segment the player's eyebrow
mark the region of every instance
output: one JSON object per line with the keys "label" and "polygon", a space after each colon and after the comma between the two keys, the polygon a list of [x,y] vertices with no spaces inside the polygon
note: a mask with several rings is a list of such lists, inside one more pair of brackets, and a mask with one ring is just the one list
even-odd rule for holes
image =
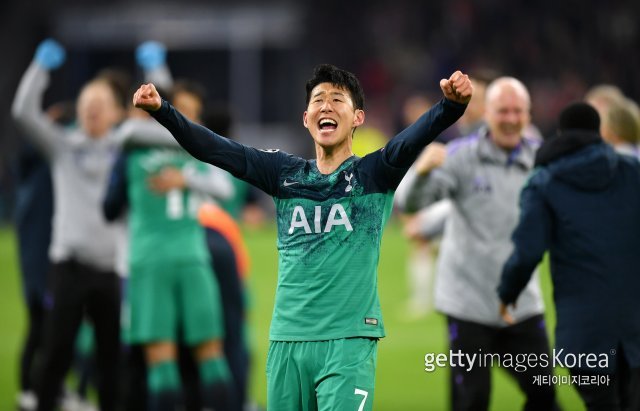
{"label": "player's eyebrow", "polygon": [[[346,94],[342,92],[336,91],[332,92],[330,94],[339,96],[346,97]],[[326,91],[323,90],[316,93],[312,96],[313,98],[326,94]]]}

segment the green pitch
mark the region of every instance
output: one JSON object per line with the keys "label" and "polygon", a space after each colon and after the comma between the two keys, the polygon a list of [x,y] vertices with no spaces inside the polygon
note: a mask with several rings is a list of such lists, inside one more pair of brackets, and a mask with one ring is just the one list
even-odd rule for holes
{"label": "green pitch", "polygon": [[[447,348],[446,326],[443,317],[434,313],[421,320],[409,321],[404,318],[402,309],[408,296],[407,277],[405,272],[408,244],[402,236],[399,225],[392,219],[383,236],[382,252],[379,271],[379,289],[387,336],[379,344],[374,410],[446,410],[448,405],[448,370],[440,369],[430,373],[424,372],[424,355],[428,352],[445,352]],[[268,333],[275,291],[277,260],[275,244],[276,233],[273,225],[257,230],[244,230],[252,261],[251,275],[249,282],[250,294],[249,335],[252,352],[252,366],[250,396],[259,404],[266,404],[265,362],[268,343]],[[13,409],[16,390],[19,348],[24,330],[25,313],[22,305],[20,283],[16,263],[15,241],[11,229],[0,230],[0,390],[0,410]],[[494,370],[491,411],[496,411],[521,409],[524,399],[517,387],[501,370]],[[557,392],[562,410],[585,410],[573,387],[559,385]],[[547,323],[551,330],[555,323],[550,296],[550,279],[544,265],[542,280],[548,309]]]}

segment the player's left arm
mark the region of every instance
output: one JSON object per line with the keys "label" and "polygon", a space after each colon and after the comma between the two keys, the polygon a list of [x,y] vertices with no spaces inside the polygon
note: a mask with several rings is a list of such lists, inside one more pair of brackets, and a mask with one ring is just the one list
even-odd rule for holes
{"label": "player's left arm", "polygon": [[152,117],[169,130],[178,143],[190,154],[197,159],[228,171],[233,175],[252,184],[271,195],[275,195],[278,189],[278,180],[282,164],[287,161],[289,156],[277,150],[260,150],[244,145],[220,135],[198,124],[191,122],[166,101],[162,99],[153,84],[143,84],[136,92],[133,98],[134,106],[142,109],[150,113]]}
{"label": "player's left arm", "polygon": [[436,104],[413,124],[405,129],[397,135],[380,151],[382,169],[380,175],[386,176],[389,188],[394,190],[408,169],[422,151],[426,145],[430,143],[442,132],[457,121],[464,112],[473,92],[472,86],[468,76],[457,70],[447,79],[442,79],[439,83],[445,97]]}

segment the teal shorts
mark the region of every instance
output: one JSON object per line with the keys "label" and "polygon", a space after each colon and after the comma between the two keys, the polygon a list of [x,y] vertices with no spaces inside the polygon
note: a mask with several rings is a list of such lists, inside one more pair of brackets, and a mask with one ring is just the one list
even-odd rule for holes
{"label": "teal shorts", "polygon": [[348,338],[335,340],[303,342],[271,341],[269,349],[267,363],[267,409],[282,411],[357,411],[372,410],[377,356],[377,339],[363,338]]}
{"label": "teal shorts", "polygon": [[193,263],[151,264],[132,266],[127,291],[128,317],[128,338],[130,343],[171,342],[181,341],[191,346],[214,339],[221,339],[223,335],[223,321],[219,289],[210,266],[206,263],[192,262]]}

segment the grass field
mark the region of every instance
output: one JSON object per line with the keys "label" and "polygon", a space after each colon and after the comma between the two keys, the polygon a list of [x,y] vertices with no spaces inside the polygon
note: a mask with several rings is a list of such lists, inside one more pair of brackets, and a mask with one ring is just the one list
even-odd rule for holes
{"label": "grass field", "polygon": [[[405,270],[408,247],[400,232],[399,226],[393,220],[387,228],[383,240],[379,272],[379,289],[387,336],[379,342],[374,409],[383,411],[400,410],[446,410],[448,406],[448,369],[439,369],[431,373],[424,372],[424,354],[428,352],[445,352],[447,348],[445,322],[440,314],[432,314],[421,320],[405,321],[401,311],[408,294]],[[260,404],[266,404],[265,362],[268,344],[268,330],[272,311],[276,279],[277,258],[275,246],[275,227],[266,227],[260,230],[244,231],[252,259],[252,273],[249,280],[250,298],[250,333],[253,361],[251,380],[251,397]],[[20,343],[24,330],[24,311],[21,301],[20,282],[16,265],[16,253],[13,232],[7,228],[0,231],[0,411],[12,410],[17,384],[17,361]],[[524,399],[514,382],[508,378],[504,372],[496,369],[493,374],[491,411],[521,410]],[[559,386],[557,392],[562,410],[579,411],[584,409],[573,387]],[[548,273],[543,269],[542,281],[548,309],[547,323],[550,328],[555,324],[550,297],[550,282]]]}

